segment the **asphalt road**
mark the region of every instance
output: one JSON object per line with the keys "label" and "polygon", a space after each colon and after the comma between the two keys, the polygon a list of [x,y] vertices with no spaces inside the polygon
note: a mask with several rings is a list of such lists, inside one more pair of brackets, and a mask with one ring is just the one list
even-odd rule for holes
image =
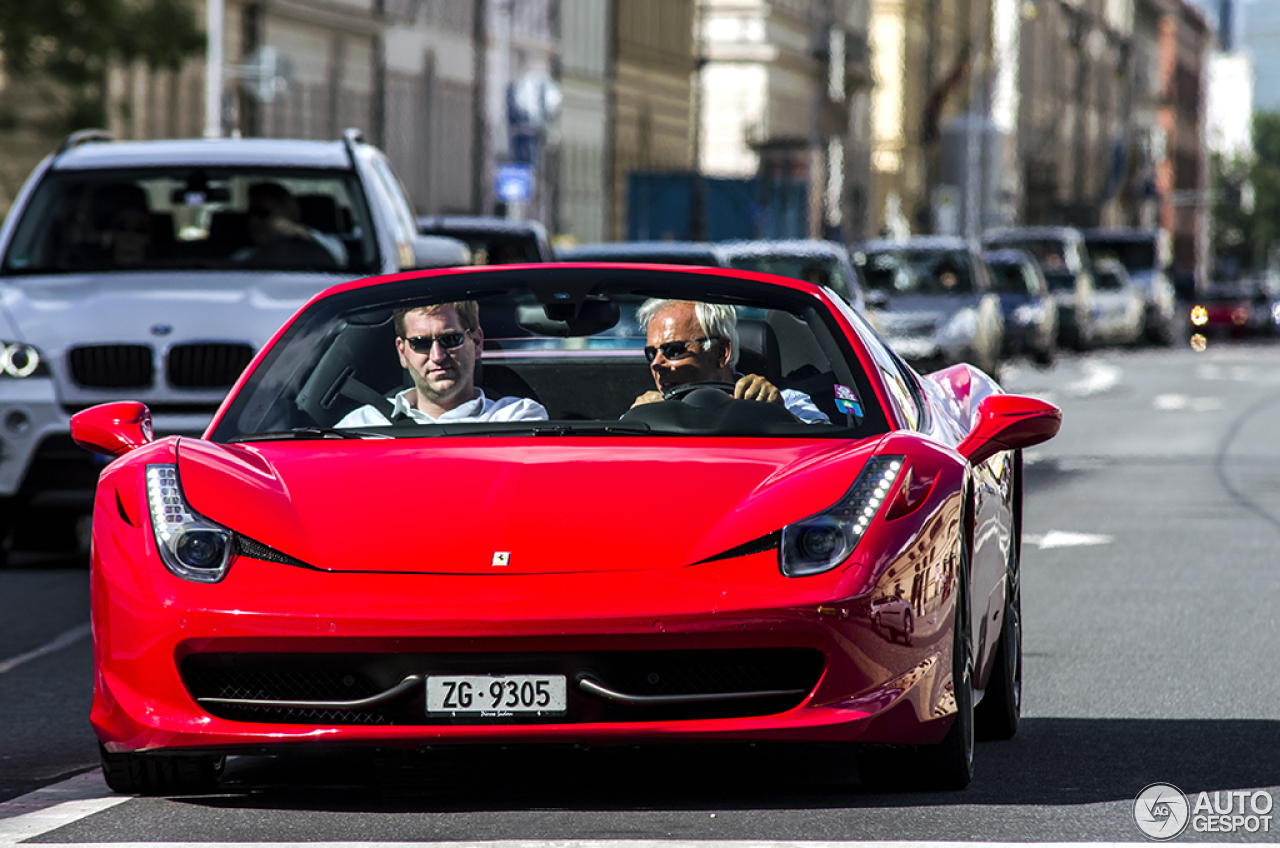
{"label": "asphalt road", "polygon": [[[589,750],[537,749],[436,751],[407,757],[241,758],[232,760],[223,789],[217,796],[182,799],[133,799],[34,836],[38,842],[324,842],[521,840],[1144,841],[1131,815],[1135,796],[1149,783],[1168,782],[1188,793],[1256,790],[1280,800],[1280,683],[1277,678],[1280,512],[1280,346],[1212,344],[1207,351],[1108,351],[1062,360],[1051,371],[1012,366],[1004,377],[1009,390],[1046,397],[1065,409],[1060,437],[1027,453],[1024,551],[1025,703],[1023,728],[1013,741],[978,744],[976,781],[962,793],[883,795],[862,791],[847,753],[837,748],[748,746]],[[87,720],[91,679],[86,570],[77,561],[27,559],[0,573],[0,803],[90,769],[97,759]],[[1186,830],[1181,841],[1280,841],[1280,809],[1273,811],[1270,832],[1215,834]],[[75,786],[91,795],[107,795],[91,772]],[[5,820],[26,809],[0,804],[0,843],[5,842]]]}

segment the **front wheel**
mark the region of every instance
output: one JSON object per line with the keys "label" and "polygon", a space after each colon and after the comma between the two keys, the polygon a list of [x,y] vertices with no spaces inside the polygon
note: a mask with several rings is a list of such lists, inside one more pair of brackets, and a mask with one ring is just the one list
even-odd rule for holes
{"label": "front wheel", "polygon": [[148,756],[132,753],[110,753],[100,744],[100,755],[102,771],[108,787],[117,793],[154,796],[203,794],[215,790],[225,767],[225,757],[208,755],[158,755]]}

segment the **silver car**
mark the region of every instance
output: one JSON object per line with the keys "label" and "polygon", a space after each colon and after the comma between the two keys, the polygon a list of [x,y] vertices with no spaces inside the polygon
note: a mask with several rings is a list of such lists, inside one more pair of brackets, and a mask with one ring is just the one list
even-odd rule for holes
{"label": "silver car", "polygon": [[251,358],[299,305],[338,281],[419,267],[466,263],[470,253],[460,241],[419,236],[410,205],[384,155],[352,131],[336,142],[241,139],[116,142],[98,131],[73,135],[32,172],[0,230],[0,565],[13,545],[74,544],[77,524],[83,530],[104,456],[95,458],[70,442],[69,416],[92,405],[129,398],[148,404],[157,433],[199,434]]}
{"label": "silver car", "polygon": [[930,371],[965,361],[994,377],[998,377],[1003,343],[1004,324],[999,296],[995,291],[986,266],[976,249],[963,239],[951,237],[916,237],[904,240],[867,242],[853,256],[867,285],[867,305],[873,324],[902,358],[921,371]]}

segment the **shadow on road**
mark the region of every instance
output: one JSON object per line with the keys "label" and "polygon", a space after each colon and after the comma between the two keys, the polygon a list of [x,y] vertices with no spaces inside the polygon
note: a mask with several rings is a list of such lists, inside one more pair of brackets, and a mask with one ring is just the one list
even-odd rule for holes
{"label": "shadow on road", "polygon": [[977,746],[977,778],[966,792],[926,794],[872,794],[861,790],[849,750],[836,746],[734,744],[591,749],[529,747],[495,748],[443,748],[421,753],[375,755],[351,752],[232,759],[220,795],[185,799],[185,803],[220,808],[364,811],[486,812],[540,809],[596,811],[619,810],[684,810],[815,809],[906,806],[1069,805],[1130,800],[1148,783],[1169,782],[1188,792],[1280,786],[1280,722],[1250,720],[1026,719],[1016,740]]}

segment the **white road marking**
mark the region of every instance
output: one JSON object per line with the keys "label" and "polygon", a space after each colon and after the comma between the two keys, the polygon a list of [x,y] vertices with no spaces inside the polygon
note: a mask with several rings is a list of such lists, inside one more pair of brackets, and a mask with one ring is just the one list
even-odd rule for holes
{"label": "white road marking", "polygon": [[130,800],[129,796],[116,795],[107,788],[100,771],[95,770],[68,779],[0,804],[0,846],[12,846],[25,839],[30,839]]}
{"label": "white road marking", "polygon": [[1123,373],[1119,367],[1096,361],[1085,361],[1082,365],[1083,376],[1066,387],[1069,394],[1079,397],[1084,397],[1102,393],[1109,390],[1119,383]]}
{"label": "white road marking", "polygon": [[[231,843],[207,842],[148,842],[58,843],[59,848],[207,848],[225,845],[235,848],[422,848],[425,844],[433,848],[1028,848],[1025,842],[869,841],[812,841],[661,840],[536,840],[446,841],[444,842],[243,842]],[[34,844],[23,841],[34,838],[129,801],[133,797],[113,794],[106,786],[99,771],[93,770],[0,804],[0,848]],[[1055,842],[1036,844],[1036,848],[1149,848],[1150,842]],[[1177,843],[1181,846],[1209,843]]]}
{"label": "white road marking", "polygon": [[89,635],[91,627],[89,623],[85,623],[64,632],[48,643],[31,651],[0,662],[0,674],[5,673],[25,663],[68,646]]}
{"label": "white road marking", "polygon": [[1204,412],[1215,411],[1223,408],[1223,402],[1220,398],[1210,397],[1191,397],[1179,394],[1163,394],[1156,396],[1153,400],[1153,408],[1160,411],[1173,411],[1188,410],[1194,412]]}
{"label": "white road marking", "polygon": [[1059,548],[1102,545],[1113,542],[1113,537],[1108,535],[1080,533],[1076,532],[1051,530],[1044,534],[1023,534],[1023,541],[1038,546],[1041,550]]}

